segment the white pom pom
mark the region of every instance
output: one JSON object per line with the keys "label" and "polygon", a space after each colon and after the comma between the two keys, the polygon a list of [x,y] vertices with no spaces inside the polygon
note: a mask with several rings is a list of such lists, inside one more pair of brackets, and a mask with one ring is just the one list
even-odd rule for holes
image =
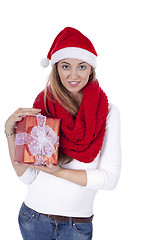
{"label": "white pom pom", "polygon": [[43,58],[42,60],[41,58],[40,65],[44,68],[45,68],[49,66],[49,59],[47,58]]}

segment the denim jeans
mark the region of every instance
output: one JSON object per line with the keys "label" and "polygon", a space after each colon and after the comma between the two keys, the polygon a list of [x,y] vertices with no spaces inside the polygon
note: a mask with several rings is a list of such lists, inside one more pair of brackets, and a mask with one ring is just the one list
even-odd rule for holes
{"label": "denim jeans", "polygon": [[24,240],[91,240],[92,238],[92,222],[86,223],[72,223],[72,218],[70,217],[68,222],[61,221],[57,221],[37,212],[29,208],[23,203],[20,210],[18,219],[21,232],[22,235]]}

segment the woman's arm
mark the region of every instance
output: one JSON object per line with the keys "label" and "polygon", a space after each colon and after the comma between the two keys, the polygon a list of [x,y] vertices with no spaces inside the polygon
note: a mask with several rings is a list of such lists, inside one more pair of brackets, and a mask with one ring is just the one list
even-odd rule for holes
{"label": "woman's arm", "polygon": [[28,167],[14,162],[15,144],[15,134],[9,135],[7,134],[15,132],[16,122],[20,121],[27,115],[34,115],[40,113],[41,110],[40,109],[24,108],[19,108],[8,118],[5,124],[5,131],[8,143],[9,152],[11,160],[13,167],[15,170],[18,176],[21,176],[26,170],[27,168]]}
{"label": "woman's arm", "polygon": [[[83,186],[86,186],[87,182],[87,178],[86,171],[82,170],[75,170],[67,169],[48,163],[47,166],[37,166],[29,164],[22,164],[14,162],[15,144],[15,134],[12,134],[14,135],[7,136],[8,144],[9,151],[12,164],[17,174],[17,175],[21,177],[25,173],[27,168],[39,170],[50,174],[67,180]],[[6,134],[13,133],[15,130],[16,122],[21,121],[24,116],[29,115],[34,115],[40,113],[41,109],[29,108],[20,108],[12,114],[7,120],[5,124],[5,130]],[[27,176],[27,180],[24,181],[28,183],[28,174]],[[29,170],[29,175],[34,172],[30,171]]]}
{"label": "woman's arm", "polygon": [[115,188],[118,182],[120,174],[121,166],[121,155],[120,132],[120,115],[119,111],[117,107],[111,104],[110,105],[109,114],[108,114],[106,127],[106,131],[101,150],[100,158],[98,157],[93,161],[98,161],[98,165],[96,169],[87,169],[87,165],[85,170],[60,169],[62,170],[58,172],[57,171],[57,175],[60,177],[85,187],[88,189],[93,190],[101,190],[99,189],[111,190]]}
{"label": "woman's arm", "polygon": [[121,158],[120,135],[120,115],[118,109],[112,105],[108,116],[107,121],[106,133],[104,138],[103,145],[101,151],[101,157],[98,159],[99,163],[97,169],[79,170],[69,169],[63,168],[57,165],[53,165],[52,163],[46,163],[46,166],[42,166],[22,164],[22,165],[30,167],[30,168],[39,170],[55,176],[69,181],[77,184],[92,190],[96,190],[103,189],[109,190],[114,189],[118,181],[120,173],[121,165]]}
{"label": "woman's arm", "polygon": [[41,171],[43,171],[44,172],[60,178],[62,178],[69,181],[77,184],[82,186],[86,186],[87,184],[87,175],[85,170],[80,170],[68,169],[61,167],[58,165],[53,165],[52,163],[46,162],[46,166],[33,165],[24,163],[20,164],[21,165],[25,167],[27,167]]}
{"label": "woman's arm", "polygon": [[70,169],[60,168],[60,170],[52,174],[55,176],[59,177],[77,184],[85,187],[87,184],[87,175],[85,170],[78,170]]}
{"label": "woman's arm", "polygon": [[103,189],[110,190],[114,189],[118,181],[120,173],[121,165],[121,157],[120,134],[120,115],[118,109],[112,104],[107,118],[106,134],[104,138],[103,145],[101,151],[101,157],[94,161],[99,161],[98,167],[93,169],[80,170],[68,169],[48,163],[47,166],[41,166],[29,165],[27,166],[50,174],[80,185],[88,189],[95,190]]}
{"label": "woman's arm", "polygon": [[78,170],[70,169],[63,168],[57,165],[57,166],[50,163],[46,164],[46,166],[42,166],[28,165],[28,167],[36,169],[64,179],[80,185],[88,189],[95,190],[104,189],[109,190],[114,189],[118,181],[120,173],[121,165],[121,158],[120,135],[120,115],[118,109],[112,105],[110,109],[109,114],[107,120],[106,133],[104,138],[103,145],[101,151],[101,157],[96,160],[99,161],[98,167],[95,169]]}
{"label": "woman's arm", "polygon": [[106,190],[113,190],[116,186],[118,182],[120,174],[121,168],[121,151],[120,130],[120,115],[119,111],[117,107],[111,104],[110,103],[110,108],[109,113],[107,119],[106,133],[104,138],[103,145],[101,151],[98,168],[93,170],[91,169],[86,170],[87,174],[87,184],[86,188],[88,189],[95,190],[105,189]]}
{"label": "woman's arm", "polygon": [[100,158],[95,159],[95,161],[98,161],[98,165],[96,169],[77,170],[65,169],[61,169],[61,171],[57,173],[60,177],[85,187],[88,189],[93,190],[101,190],[99,189],[111,190],[115,188],[118,182],[120,174],[121,168],[121,158],[120,123],[120,114],[118,108],[114,105],[110,104],[109,114],[108,114],[106,127],[106,131],[101,150]]}

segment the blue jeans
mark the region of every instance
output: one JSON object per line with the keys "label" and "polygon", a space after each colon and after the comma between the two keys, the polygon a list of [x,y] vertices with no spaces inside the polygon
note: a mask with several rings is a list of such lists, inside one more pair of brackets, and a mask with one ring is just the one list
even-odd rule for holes
{"label": "blue jeans", "polygon": [[18,219],[21,232],[22,235],[24,240],[91,240],[92,238],[92,222],[86,223],[72,223],[72,218],[70,218],[69,222],[59,221],[57,221],[37,212],[29,208],[23,203],[20,210]]}

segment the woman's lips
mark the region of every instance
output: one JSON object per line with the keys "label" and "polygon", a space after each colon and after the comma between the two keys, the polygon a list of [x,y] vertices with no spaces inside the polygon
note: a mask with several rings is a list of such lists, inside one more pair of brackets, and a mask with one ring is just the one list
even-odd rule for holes
{"label": "woman's lips", "polygon": [[71,81],[69,82],[68,82],[70,86],[75,87],[81,82]]}

